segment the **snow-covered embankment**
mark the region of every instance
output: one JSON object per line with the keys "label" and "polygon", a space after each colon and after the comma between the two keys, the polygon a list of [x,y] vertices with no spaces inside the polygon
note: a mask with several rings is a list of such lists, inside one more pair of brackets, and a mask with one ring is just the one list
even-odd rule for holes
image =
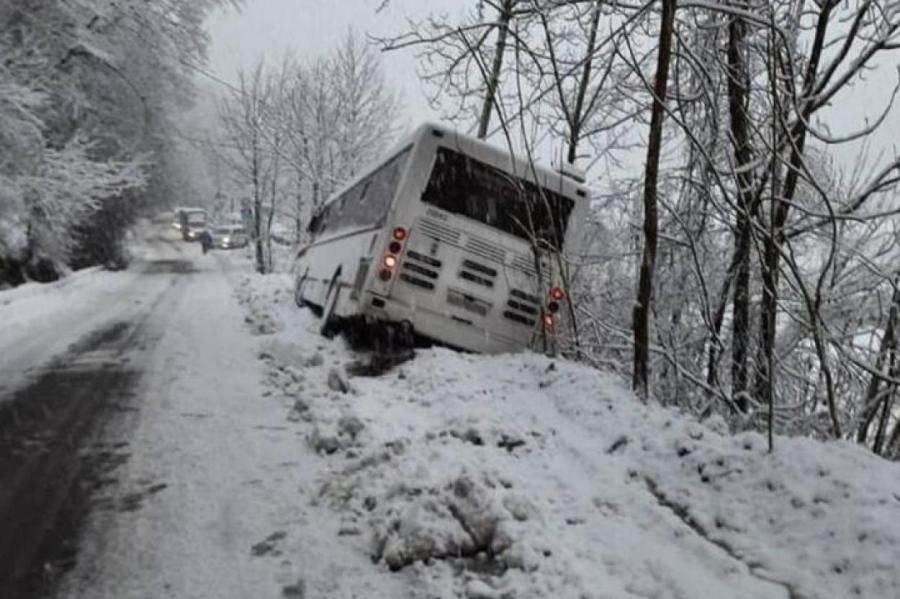
{"label": "snow-covered embankment", "polygon": [[[345,370],[357,357],[340,342],[320,338],[313,315],[292,305],[287,278],[248,276],[238,291],[249,308],[248,325],[263,334],[259,354],[268,364],[271,389],[282,397],[288,416],[320,459],[301,500],[316,517],[307,525],[337,538],[343,555],[358,558],[349,578],[332,582],[331,591],[357,585],[350,578],[370,578],[370,589],[388,577],[401,577],[415,589],[412,596],[531,597],[900,597],[900,468],[849,444],[778,438],[778,452],[768,455],[764,438],[754,432],[731,436],[659,407],[640,405],[618,380],[586,367],[537,355],[478,356],[437,349],[420,351],[415,359],[379,377],[348,377]],[[324,590],[312,572],[306,584]]]}

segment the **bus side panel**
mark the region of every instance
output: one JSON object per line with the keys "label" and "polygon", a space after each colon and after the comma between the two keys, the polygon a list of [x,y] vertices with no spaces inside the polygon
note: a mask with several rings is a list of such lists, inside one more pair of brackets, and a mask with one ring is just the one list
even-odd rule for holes
{"label": "bus side panel", "polygon": [[340,285],[339,302],[334,313],[341,316],[348,316],[356,311],[356,302],[351,300],[351,289],[357,275],[361,260],[369,256],[373,238],[379,231],[366,230],[362,232],[348,235],[325,243],[312,245],[308,247],[298,266],[298,273],[308,272],[308,278],[304,290],[305,299],[319,306],[324,306],[328,298],[328,293],[337,274],[336,285]]}

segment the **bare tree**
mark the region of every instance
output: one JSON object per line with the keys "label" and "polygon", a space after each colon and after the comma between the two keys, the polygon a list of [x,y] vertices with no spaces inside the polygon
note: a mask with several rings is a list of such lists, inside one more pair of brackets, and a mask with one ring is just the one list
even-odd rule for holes
{"label": "bare tree", "polygon": [[226,143],[218,145],[223,155],[234,167],[235,183],[250,196],[253,209],[258,271],[271,271],[273,260],[270,231],[275,221],[282,217],[290,218],[297,244],[305,239],[307,222],[317,213],[326,199],[336,188],[378,157],[395,136],[399,105],[397,95],[386,86],[377,54],[351,30],[330,55],[317,57],[305,64],[290,56],[285,57],[278,69],[270,70],[260,61],[250,73],[239,73],[239,84],[223,107],[221,121]]}
{"label": "bare tree", "polygon": [[269,119],[275,119],[274,109],[269,104],[273,97],[273,90],[263,60],[259,60],[249,73],[240,72],[238,88],[221,106],[221,119],[227,137],[234,151],[230,156],[239,180],[247,183],[251,197],[252,215],[251,236],[255,246],[255,260],[257,272],[266,273],[268,262],[266,255],[267,224],[271,222],[264,213],[265,199],[276,184],[276,178],[279,162],[278,152],[279,138],[269,138]]}
{"label": "bare tree", "polygon": [[669,65],[671,58],[676,6],[677,0],[663,0],[656,71],[653,89],[653,101],[644,177],[643,201],[644,215],[644,244],[639,277],[637,298],[633,314],[634,347],[633,388],[639,396],[646,399],[648,395],[650,328],[650,314],[658,237],[657,187],[661,152],[663,124],[668,87]]}

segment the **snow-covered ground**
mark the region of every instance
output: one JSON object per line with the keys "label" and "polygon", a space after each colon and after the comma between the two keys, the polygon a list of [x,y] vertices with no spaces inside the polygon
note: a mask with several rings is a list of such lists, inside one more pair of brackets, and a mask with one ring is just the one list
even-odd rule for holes
{"label": "snow-covered ground", "polygon": [[641,405],[617,379],[577,364],[533,354],[482,356],[437,349],[419,350],[416,358],[377,377],[351,375],[362,356],[318,334],[318,319],[293,304],[288,275],[255,275],[243,251],[200,256],[197,247],[173,242],[166,233],[143,244],[136,267],[126,273],[87,272],[54,286],[31,286],[0,293],[0,368],[7,374],[24,364],[47,364],[60,348],[101,319],[139,319],[135,350],[124,357],[141,374],[121,423],[104,432],[104,441],[125,455],[88,519],[75,568],[62,581],[60,597],[94,599],[300,597],[532,598],[789,598],[900,597],[900,468],[849,444],[778,438],[776,454],[767,453],[764,437],[750,432],[735,436],[659,407]]}
{"label": "snow-covered ground", "polygon": [[[882,460],[851,444],[779,438],[775,454],[768,454],[764,437],[753,432],[731,436],[714,423],[706,425],[659,407],[641,405],[619,380],[583,366],[534,354],[492,356],[466,355],[443,349],[420,350],[415,359],[377,378],[346,376],[357,357],[340,341],[327,341],[317,335],[317,319],[290,303],[290,279],[246,274],[238,289],[251,314],[251,326],[265,333],[259,340],[270,389],[281,398],[292,424],[319,456],[314,484],[304,484],[302,503],[321,523],[339,516],[342,524],[331,532],[373,564],[358,574],[378,577],[393,571],[420,597],[716,598],[721,597],[900,597],[900,466]],[[313,569],[306,582],[311,596],[352,596],[345,584]],[[295,551],[303,552],[308,532],[299,529]]]}
{"label": "snow-covered ground", "polygon": [[0,369],[0,392],[20,384],[23,375],[37,366],[47,357],[57,354],[76,338],[99,325],[97,321],[109,317],[102,307],[117,305],[121,293],[133,278],[133,273],[113,273],[88,268],[52,284],[29,283],[13,289],[0,292]]}

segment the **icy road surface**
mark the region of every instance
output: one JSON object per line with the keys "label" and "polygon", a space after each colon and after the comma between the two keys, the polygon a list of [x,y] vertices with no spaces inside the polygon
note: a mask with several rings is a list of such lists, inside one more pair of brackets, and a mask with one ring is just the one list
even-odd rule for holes
{"label": "icy road surface", "polygon": [[145,230],[135,266],[123,273],[85,272],[52,286],[27,286],[0,294],[0,598],[45,597],[82,599],[231,598],[424,598],[513,599],[900,598],[900,469],[850,444],[779,439],[776,455],[766,453],[764,438],[752,432],[730,436],[715,423],[702,424],[656,406],[642,406],[615,378],[582,366],[537,355],[478,356],[431,348],[379,377],[353,376],[361,356],[317,334],[318,320],[292,304],[290,276],[253,274],[243,251],[206,255],[161,227]]}

